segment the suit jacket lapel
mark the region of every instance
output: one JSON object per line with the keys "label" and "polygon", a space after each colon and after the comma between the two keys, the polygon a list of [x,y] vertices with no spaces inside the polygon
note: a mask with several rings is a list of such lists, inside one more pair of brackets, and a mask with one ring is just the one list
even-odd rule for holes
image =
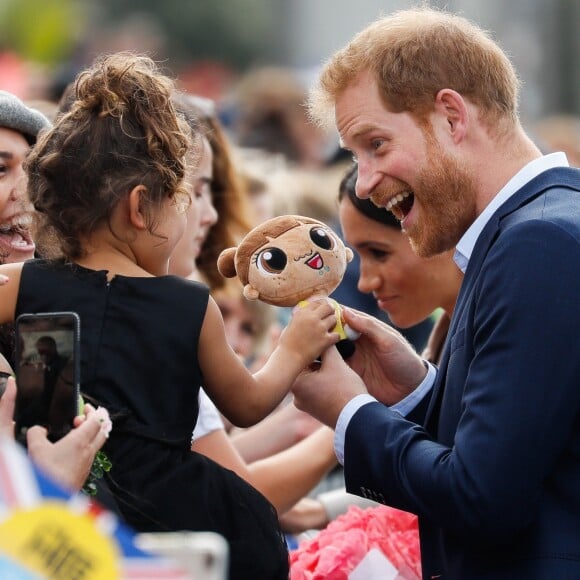
{"label": "suit jacket lapel", "polygon": [[484,259],[499,232],[499,225],[502,218],[544,193],[548,189],[559,186],[569,187],[580,191],[580,179],[577,171],[569,168],[554,168],[541,173],[519,190],[503,204],[498,209],[491,217],[478,238],[468,264],[458,297],[443,351],[432,395],[427,412],[425,426],[431,435],[435,437],[437,430],[438,410],[442,400],[444,387],[450,356],[450,347],[451,339],[456,332],[466,306],[468,303]]}

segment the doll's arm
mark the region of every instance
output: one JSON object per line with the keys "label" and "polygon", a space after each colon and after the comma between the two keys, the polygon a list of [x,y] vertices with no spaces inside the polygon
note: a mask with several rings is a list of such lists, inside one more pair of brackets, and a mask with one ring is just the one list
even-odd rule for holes
{"label": "doll's arm", "polygon": [[353,329],[349,326],[346,324],[344,324],[344,329],[347,340],[348,339],[352,341],[356,341],[361,335],[361,333]]}

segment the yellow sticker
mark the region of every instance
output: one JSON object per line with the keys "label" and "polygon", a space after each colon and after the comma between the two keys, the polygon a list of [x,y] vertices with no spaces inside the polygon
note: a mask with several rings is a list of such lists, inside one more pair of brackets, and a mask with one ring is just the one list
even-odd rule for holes
{"label": "yellow sticker", "polygon": [[47,502],[32,509],[16,511],[0,524],[0,551],[31,570],[41,574],[45,577],[72,580],[112,580],[119,577],[119,555],[115,541],[99,530],[92,515],[72,512],[64,503]]}

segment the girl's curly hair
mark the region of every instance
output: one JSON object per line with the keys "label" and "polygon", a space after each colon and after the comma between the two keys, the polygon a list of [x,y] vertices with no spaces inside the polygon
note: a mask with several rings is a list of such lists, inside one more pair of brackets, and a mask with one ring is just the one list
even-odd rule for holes
{"label": "girl's curly hair", "polygon": [[195,135],[175,110],[171,100],[174,84],[149,57],[123,52],[99,57],[92,66],[78,75],[66,110],[57,115],[53,128],[44,134],[30,153],[26,163],[29,180],[28,188],[30,197],[39,215],[36,236],[41,245],[51,248],[50,240],[56,240],[64,258],[75,260],[83,255],[81,239],[106,223],[113,233],[111,218],[114,207],[138,185],[145,185],[144,208],[149,232],[154,233],[156,225],[156,211],[165,199],[187,193],[182,188],[187,154],[195,144]]}

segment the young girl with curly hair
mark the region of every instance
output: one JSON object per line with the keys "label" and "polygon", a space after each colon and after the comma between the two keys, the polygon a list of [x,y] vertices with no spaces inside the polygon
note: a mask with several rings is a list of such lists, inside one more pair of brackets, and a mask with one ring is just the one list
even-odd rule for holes
{"label": "young girl with curly hair", "polygon": [[123,53],[101,57],[76,79],[74,99],[69,109],[58,116],[52,129],[43,135],[27,159],[30,196],[42,220],[40,234],[50,234],[59,244],[61,257],[2,266],[0,272],[9,278],[0,288],[0,323],[10,321],[23,312],[76,311],[81,319],[81,385],[83,392],[108,409],[116,420],[105,450],[113,463],[110,485],[124,518],[137,531],[202,530],[220,532],[230,544],[230,578],[287,578],[288,556],[274,510],[263,496],[237,476],[202,455],[190,451],[191,434],[198,414],[198,389],[201,384],[223,414],[239,426],[251,425],[267,415],[285,396],[300,371],[338,338],[331,331],[336,318],[332,307],[322,301],[296,314],[266,365],[252,376],[228,345],[221,315],[205,285],[167,274],[169,258],[186,225],[186,211],[191,201],[183,179],[198,161],[202,139],[177,114],[172,103],[173,82],[147,57]]}

